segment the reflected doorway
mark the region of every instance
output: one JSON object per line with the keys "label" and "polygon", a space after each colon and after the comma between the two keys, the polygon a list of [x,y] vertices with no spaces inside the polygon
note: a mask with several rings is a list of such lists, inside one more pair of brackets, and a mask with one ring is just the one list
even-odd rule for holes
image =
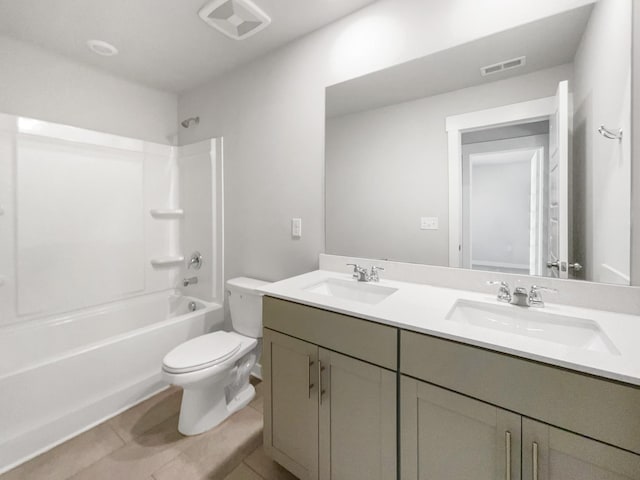
{"label": "reflected doorway", "polygon": [[539,121],[503,127],[484,129],[462,134],[462,264],[465,268],[521,274],[541,275],[545,273],[548,254],[549,217],[548,212],[549,158],[549,121]]}

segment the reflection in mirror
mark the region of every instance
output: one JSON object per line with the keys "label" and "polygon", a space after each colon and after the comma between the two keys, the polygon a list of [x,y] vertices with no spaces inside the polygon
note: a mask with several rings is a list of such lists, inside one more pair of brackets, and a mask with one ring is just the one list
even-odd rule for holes
{"label": "reflection in mirror", "polygon": [[438,265],[623,284],[630,284],[631,157],[630,152],[630,127],[631,51],[631,0],[598,0],[590,4],[328,88],[326,94],[326,253]]}

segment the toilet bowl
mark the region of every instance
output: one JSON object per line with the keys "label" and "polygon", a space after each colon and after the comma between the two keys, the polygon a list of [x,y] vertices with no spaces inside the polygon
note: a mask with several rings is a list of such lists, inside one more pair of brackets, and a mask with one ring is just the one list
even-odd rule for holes
{"label": "toilet bowl", "polygon": [[258,280],[241,277],[227,281],[231,317],[234,331],[219,331],[200,336],[183,343],[169,352],[163,359],[162,372],[163,379],[169,383],[183,388],[183,394],[178,429],[183,435],[197,435],[215,427],[233,413],[247,405],[255,397],[255,389],[249,382],[250,374],[256,363],[258,339],[262,337],[261,294],[255,289],[268,283]]}

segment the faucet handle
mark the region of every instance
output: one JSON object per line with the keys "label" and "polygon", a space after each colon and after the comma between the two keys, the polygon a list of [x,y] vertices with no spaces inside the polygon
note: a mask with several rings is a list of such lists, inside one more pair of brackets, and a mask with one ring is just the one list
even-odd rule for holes
{"label": "faucet handle", "polygon": [[510,288],[508,283],[504,281],[487,281],[487,285],[499,285],[499,288],[497,297],[498,301],[509,303],[511,300],[511,293]]}
{"label": "faucet handle", "polygon": [[541,308],[544,307],[544,302],[542,296],[540,292],[544,291],[557,294],[558,290],[554,288],[538,286],[533,284],[530,289],[529,296],[529,306],[533,307],[537,307]]}
{"label": "faucet handle", "polygon": [[361,275],[362,269],[363,271],[362,267],[357,264],[352,263],[348,263],[347,266],[352,266],[353,268],[353,272],[352,277],[356,279],[359,279]]}
{"label": "faucet handle", "polygon": [[370,279],[370,280],[375,282],[379,282],[379,276],[378,272],[383,270],[384,272],[385,268],[376,266],[371,266]]}

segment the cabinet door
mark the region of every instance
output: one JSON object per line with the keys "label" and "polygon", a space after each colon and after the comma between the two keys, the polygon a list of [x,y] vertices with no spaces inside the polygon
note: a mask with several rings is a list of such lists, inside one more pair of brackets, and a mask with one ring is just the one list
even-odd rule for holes
{"label": "cabinet door", "polygon": [[320,366],[319,426],[320,430],[320,479],[325,480],[389,480],[397,478],[396,447],[396,373],[320,348],[319,352]]}
{"label": "cabinet door", "polygon": [[401,381],[401,441],[401,478],[408,480],[520,480],[520,467],[521,416],[459,394],[402,376]]}
{"label": "cabinet door", "polygon": [[268,455],[302,480],[318,480],[318,431],[317,346],[264,328],[264,346],[263,363],[265,386],[264,448]]}
{"label": "cabinet door", "polygon": [[523,437],[523,480],[640,480],[640,456],[596,441],[582,436],[564,431],[530,419],[524,418],[522,427]]}

